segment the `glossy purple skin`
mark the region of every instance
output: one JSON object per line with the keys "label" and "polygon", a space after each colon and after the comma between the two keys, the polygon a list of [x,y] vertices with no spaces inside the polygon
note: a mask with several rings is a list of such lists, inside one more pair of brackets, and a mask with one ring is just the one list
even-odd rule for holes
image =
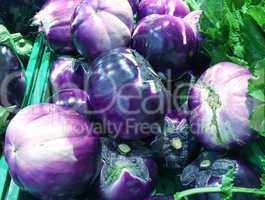
{"label": "glossy purple skin", "polygon": [[72,22],[71,28],[73,39],[75,46],[80,54],[85,57],[90,58],[94,58],[103,52],[119,47],[125,47],[129,45],[131,38],[131,34],[133,27],[133,12],[128,0],[83,0],[79,5],[75,11]]}
{"label": "glossy purple skin", "polygon": [[71,32],[71,21],[75,8],[79,4],[80,0],[48,0],[39,12],[35,16],[33,20],[33,24],[39,26],[39,31],[44,32],[49,45],[53,50],[61,52],[74,52],[75,50],[72,43]]}
{"label": "glossy purple skin", "polygon": [[189,106],[191,113],[190,121],[191,123],[192,131],[205,147],[216,149],[228,149],[240,145],[246,144],[253,136],[253,131],[249,128],[248,123],[249,115],[252,109],[253,104],[252,100],[248,95],[248,80],[253,77],[250,72],[245,68],[239,65],[227,62],[222,62],[211,67],[204,73],[190,91],[189,100]]}
{"label": "glossy purple skin", "polygon": [[158,127],[163,122],[164,112],[165,94],[163,85],[156,74],[152,70],[144,58],[135,51],[130,49],[118,48],[104,54],[92,63],[92,72],[88,82],[88,89],[87,91],[90,97],[92,107],[98,112],[99,117],[103,122],[104,126],[107,128],[107,132],[115,138],[130,140],[134,140],[146,138],[158,133]]}
{"label": "glossy purple skin", "polygon": [[140,1],[141,0],[128,0],[133,10],[133,13],[136,14],[137,14]]}
{"label": "glossy purple skin", "polygon": [[80,63],[79,65],[77,60],[69,56],[59,56],[54,62],[51,68],[50,77],[50,83],[52,88],[54,92],[57,92],[63,89],[76,88],[80,88],[81,90],[84,86],[84,79],[86,75],[86,72],[84,68]]}
{"label": "glossy purple skin", "polygon": [[[155,162],[148,156],[144,156],[132,153],[128,155],[122,155],[117,152],[110,151],[109,154],[103,155],[104,162],[103,167],[101,171],[100,182],[100,192],[102,199],[107,200],[143,200],[150,195],[154,188],[157,180],[157,167]],[[116,171],[115,175],[113,177],[113,171]],[[118,168],[121,171],[117,171]],[[107,158],[104,156],[108,155]]]}
{"label": "glossy purple skin", "polygon": [[87,93],[83,90],[72,88],[74,89],[65,89],[61,90],[49,99],[50,102],[55,104],[59,106],[63,106],[71,109],[76,111],[84,116],[88,117],[91,116],[93,111],[90,103],[90,99]]}
{"label": "glossy purple skin", "polygon": [[[259,175],[254,171],[252,167],[240,161],[233,158],[229,158],[217,153],[211,152],[204,152],[194,161],[185,168],[180,178],[181,182],[184,187],[190,188],[199,187],[216,186],[220,186],[222,182],[222,178],[233,165],[235,168],[235,174],[234,185],[238,187],[257,188],[260,186]],[[221,200],[221,195],[218,193],[206,193],[188,197],[191,200]],[[257,200],[262,199],[249,194],[233,193],[233,200],[246,200],[244,199],[253,200]]]}
{"label": "glossy purple skin", "polygon": [[141,19],[149,15],[154,14],[166,15],[170,15],[178,17],[185,17],[190,11],[190,10],[186,3],[182,0],[142,0],[139,5],[139,19]]}
{"label": "glossy purple skin", "polygon": [[[176,76],[181,74],[189,69],[188,62],[189,60],[197,50],[199,40],[197,32],[195,32],[194,24],[187,23],[185,19],[173,16],[153,14],[146,17],[140,21],[134,32],[133,37],[132,47],[140,53],[149,61],[156,71],[161,72],[167,76],[169,70],[171,70],[171,73]],[[201,12],[196,12],[195,16],[192,12],[193,18],[197,19]],[[189,21],[191,21],[189,15],[188,14]],[[192,22],[197,22],[194,19]]]}
{"label": "glossy purple skin", "polygon": [[100,168],[100,155],[101,149],[100,140],[98,136],[86,119],[76,112],[66,108],[52,104],[40,104],[27,107],[19,112],[11,121],[6,132],[5,145],[4,154],[10,170],[10,173],[15,183],[23,189],[44,200],[51,199],[66,199],[79,194],[86,190],[92,184],[99,172]]}
{"label": "glossy purple skin", "polygon": [[11,49],[3,45],[0,45],[0,83],[1,87],[0,92],[0,105],[7,107],[15,105],[19,106],[22,102],[24,94],[25,86],[25,81],[23,72],[22,67],[17,56],[11,51]]}
{"label": "glossy purple skin", "polygon": [[190,133],[189,129],[188,118],[188,114],[183,112],[178,112],[171,110],[166,113],[165,117],[164,128],[161,136],[157,136],[156,140],[153,141],[151,145],[154,153],[158,155],[159,158],[163,158],[163,163],[166,168],[175,169],[182,169],[196,156],[200,149],[200,147],[195,139],[195,137]]}

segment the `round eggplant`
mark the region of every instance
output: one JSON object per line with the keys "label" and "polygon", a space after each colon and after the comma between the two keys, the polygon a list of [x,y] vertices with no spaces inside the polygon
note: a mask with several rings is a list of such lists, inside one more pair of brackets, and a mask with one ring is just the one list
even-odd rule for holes
{"label": "round eggplant", "polygon": [[228,62],[223,62],[215,65],[208,69],[191,89],[189,97],[189,106],[191,113],[190,118],[192,133],[194,133],[204,146],[213,149],[229,149],[235,146],[246,144],[254,135],[252,130],[249,127],[249,116],[252,109],[253,103],[252,99],[248,95],[248,80],[250,80],[252,76],[248,69],[236,64]]}
{"label": "round eggplant", "polygon": [[71,26],[73,41],[79,53],[83,56],[87,58],[93,59],[94,58],[103,52],[119,47],[125,47],[129,45],[131,38],[131,33],[133,29],[133,12],[128,0],[83,0],[76,9],[73,18]]}
{"label": "round eggplant", "polygon": [[92,107],[98,112],[98,115],[102,122],[108,133],[115,138],[130,140],[134,140],[143,139],[159,133],[163,121],[165,109],[166,95],[164,87],[158,76],[153,71],[144,58],[135,51],[129,49],[120,48],[107,52],[94,61],[91,68],[92,70],[88,80],[88,87],[87,91],[90,97]]}
{"label": "round eggplant", "polygon": [[[244,163],[236,159],[225,157],[223,155],[213,152],[204,152],[194,161],[185,168],[180,178],[181,182],[184,187],[192,188],[197,187],[207,187],[220,186],[222,183],[222,179],[225,174],[233,167],[235,168],[235,174],[234,185],[237,187],[258,188],[260,184],[259,176],[251,167]],[[221,200],[221,193],[202,193],[189,197],[190,200]],[[259,200],[260,198],[249,194],[233,193],[233,200],[241,200],[245,199],[252,200]]]}
{"label": "round eggplant", "polygon": [[154,153],[160,157],[164,159],[166,169],[167,168],[178,169],[182,169],[190,162],[192,158],[196,157],[196,153],[199,152],[200,148],[194,136],[190,133],[188,121],[188,113],[171,111],[166,113],[163,133],[154,140],[151,144]]}
{"label": "round eggplant", "polygon": [[72,43],[71,31],[70,26],[71,28],[71,21],[75,8],[79,4],[80,0],[48,0],[44,5],[40,11],[34,16],[33,21],[33,25],[39,26],[39,31],[44,33],[49,44],[49,45],[53,50],[65,53],[74,52],[75,50]]}
{"label": "round eggplant", "polygon": [[168,77],[171,75],[178,76],[190,69],[189,63],[189,59],[196,53],[198,47],[199,41],[199,35],[197,31],[196,24],[201,14],[201,10],[192,12],[183,19],[178,17],[167,15],[160,15],[156,14],[150,15],[141,20],[135,30],[133,36],[132,47],[145,57],[151,64],[157,72],[161,72],[164,76]]}
{"label": "round eggplant", "polygon": [[118,144],[118,147],[111,142],[107,142],[109,143],[103,145],[103,167],[101,172],[100,183],[100,192],[102,199],[107,200],[143,200],[150,195],[154,188],[156,182],[157,176],[157,168],[156,164],[152,159],[149,154],[143,151],[139,151],[132,149],[128,146],[124,144]]}
{"label": "round eggplant", "polygon": [[9,167],[11,176],[15,183],[23,189],[44,200],[51,199],[60,199],[65,200],[80,194],[93,184],[100,171],[100,160],[101,148],[100,139],[90,123],[86,119],[76,112],[66,108],[52,104],[37,104],[25,108],[19,112],[11,121],[7,129],[6,133],[4,154]]}
{"label": "round eggplant", "polygon": [[7,46],[0,45],[0,99],[0,103],[1,105],[6,107],[10,106],[15,105],[19,106],[21,103],[23,99],[25,87],[25,81],[23,72],[21,64],[17,56],[12,52],[10,48],[6,47]]}
{"label": "round eggplant", "polygon": [[86,67],[84,65],[85,63],[78,60],[69,56],[61,56],[56,59],[52,65],[50,75],[50,82],[53,92],[54,93],[55,93],[63,89],[68,89],[77,88],[82,89],[85,87],[84,82],[87,71]]}

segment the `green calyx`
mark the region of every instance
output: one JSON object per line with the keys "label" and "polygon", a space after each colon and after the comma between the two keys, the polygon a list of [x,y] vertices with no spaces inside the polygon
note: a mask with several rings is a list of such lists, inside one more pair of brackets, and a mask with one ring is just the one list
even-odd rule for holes
{"label": "green calyx", "polygon": [[118,180],[123,171],[125,170],[131,174],[131,175],[139,178],[143,180],[144,181],[148,181],[149,177],[149,174],[147,169],[144,164],[142,160],[136,160],[136,162],[132,162],[131,160],[124,160],[120,159],[115,162],[111,163],[105,168],[104,179],[106,183],[110,185],[111,184]]}

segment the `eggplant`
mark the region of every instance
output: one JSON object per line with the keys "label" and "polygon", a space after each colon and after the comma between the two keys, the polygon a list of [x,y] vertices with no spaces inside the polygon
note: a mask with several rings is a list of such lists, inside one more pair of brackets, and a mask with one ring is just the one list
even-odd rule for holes
{"label": "eggplant", "polygon": [[7,107],[14,105],[20,106],[22,102],[24,95],[25,85],[25,81],[23,69],[18,57],[15,54],[9,47],[2,45],[0,45],[0,86],[1,84],[0,93],[0,105]]}
{"label": "eggplant", "polygon": [[[203,152],[199,157],[190,164],[184,168],[183,172],[180,177],[181,182],[183,186],[188,188],[209,187],[220,186],[222,183],[222,178],[230,169],[234,167],[235,171],[235,177],[234,184],[236,187],[257,188],[260,186],[259,175],[252,167],[245,163],[229,156],[214,152]],[[203,194],[197,194],[188,198],[191,200],[221,200],[221,193],[201,193]],[[256,200],[263,199],[249,194],[233,193],[233,200],[246,200],[244,199],[252,200]]]}
{"label": "eggplant", "polygon": [[106,51],[119,47],[127,47],[129,44],[131,39],[131,35],[133,28],[133,13],[128,0],[83,0],[78,6],[75,11],[73,17],[71,25],[71,30],[74,44],[79,53],[84,57],[91,59],[95,59],[98,55]]}
{"label": "eggplant", "polygon": [[53,94],[57,93],[58,92],[63,89],[73,89],[71,88],[83,89],[85,86],[85,82],[84,82],[86,77],[89,72],[89,67],[87,62],[76,59],[70,56],[59,56],[53,63],[51,67],[50,78],[50,85],[52,89]]}
{"label": "eggplant", "polygon": [[106,132],[111,136],[117,139],[136,140],[148,138],[160,133],[160,130],[163,123],[165,109],[166,95],[165,89],[157,74],[152,70],[150,66],[141,55],[130,49],[118,48],[107,52],[98,57],[91,65],[91,74],[88,78],[88,84],[87,92],[89,95],[93,109],[97,111],[98,116],[102,122]]}
{"label": "eggplant", "polygon": [[255,137],[254,131],[249,127],[249,122],[248,120],[254,103],[252,98],[248,94],[248,81],[253,77],[248,69],[236,64],[228,62],[221,62],[211,67],[205,71],[195,85],[191,89],[189,97],[189,108],[191,112],[190,116],[191,128],[192,132],[203,145],[208,148],[218,150],[229,149],[244,145],[245,144]]}
{"label": "eggplant", "polygon": [[33,25],[38,26],[40,32],[43,32],[47,40],[50,47],[55,51],[62,53],[71,53],[76,52],[72,42],[71,31],[71,20],[75,9],[80,2],[80,0],[48,0],[43,6],[39,12],[34,16],[33,21]]}
{"label": "eggplant", "polygon": [[201,15],[201,11],[193,11],[188,15],[184,18],[167,15],[152,14],[142,19],[138,24],[133,34],[132,39],[132,48],[136,50],[146,58],[154,68],[156,71],[161,73],[164,77],[168,78],[170,75],[179,76],[186,72],[187,70],[191,69],[189,61],[197,52],[200,41],[200,37],[197,30],[197,24]]}
{"label": "eggplant", "polygon": [[10,122],[6,132],[4,155],[10,170],[10,174],[15,183],[21,188],[44,200],[50,199],[63,200],[72,198],[81,194],[93,185],[100,171],[100,166],[101,144],[98,134],[93,128],[91,124],[81,115],[70,109],[52,104],[35,104],[27,107],[21,110]]}
{"label": "eggplant", "polygon": [[168,111],[165,116],[164,130],[161,135],[157,136],[157,137],[151,144],[152,149],[153,153],[164,160],[164,165],[166,168],[182,170],[192,159],[196,157],[200,149],[200,147],[194,136],[190,133],[188,119],[188,114],[184,112]]}
{"label": "eggplant", "polygon": [[116,143],[107,139],[108,140],[104,140],[102,153],[103,165],[101,172],[99,188],[100,193],[103,200],[143,200],[150,195],[154,188],[157,178],[157,167],[151,156],[152,155],[148,150],[144,151],[143,149],[132,148],[126,144]]}

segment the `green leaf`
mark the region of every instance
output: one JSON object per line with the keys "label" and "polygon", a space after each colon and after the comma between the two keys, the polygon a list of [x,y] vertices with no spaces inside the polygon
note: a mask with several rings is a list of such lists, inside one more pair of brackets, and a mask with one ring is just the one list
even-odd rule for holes
{"label": "green leaf", "polygon": [[258,100],[262,101],[260,102],[265,102],[265,57],[264,59],[258,62],[256,66],[252,69],[253,74],[255,77],[255,79],[251,79],[249,82],[249,89],[248,87],[249,93],[250,95]]}
{"label": "green leaf", "polygon": [[13,110],[14,107],[7,108],[3,107],[0,106],[0,135],[4,134],[6,126],[7,126],[8,122],[8,118]]}
{"label": "green leaf", "polygon": [[233,166],[232,168],[228,170],[226,174],[223,176],[222,180],[222,184],[221,189],[222,193],[221,198],[222,196],[222,200],[232,200],[233,198],[233,194],[232,190],[234,185],[235,173],[235,169]]}
{"label": "green leaf", "polygon": [[250,117],[250,121],[249,123],[251,128],[257,131],[259,135],[264,136],[265,138],[265,104],[264,104],[257,106],[251,114]]}
{"label": "green leaf", "polygon": [[12,34],[8,31],[6,27],[0,24],[0,44],[3,44],[9,47],[15,51],[15,53],[21,56],[25,56],[29,57],[32,49],[32,45],[29,41],[25,40],[21,34],[19,33]]}
{"label": "green leaf", "polygon": [[262,2],[258,5],[248,7],[247,14],[251,16],[263,30],[264,32],[265,30],[265,5],[264,1],[260,1]]}

